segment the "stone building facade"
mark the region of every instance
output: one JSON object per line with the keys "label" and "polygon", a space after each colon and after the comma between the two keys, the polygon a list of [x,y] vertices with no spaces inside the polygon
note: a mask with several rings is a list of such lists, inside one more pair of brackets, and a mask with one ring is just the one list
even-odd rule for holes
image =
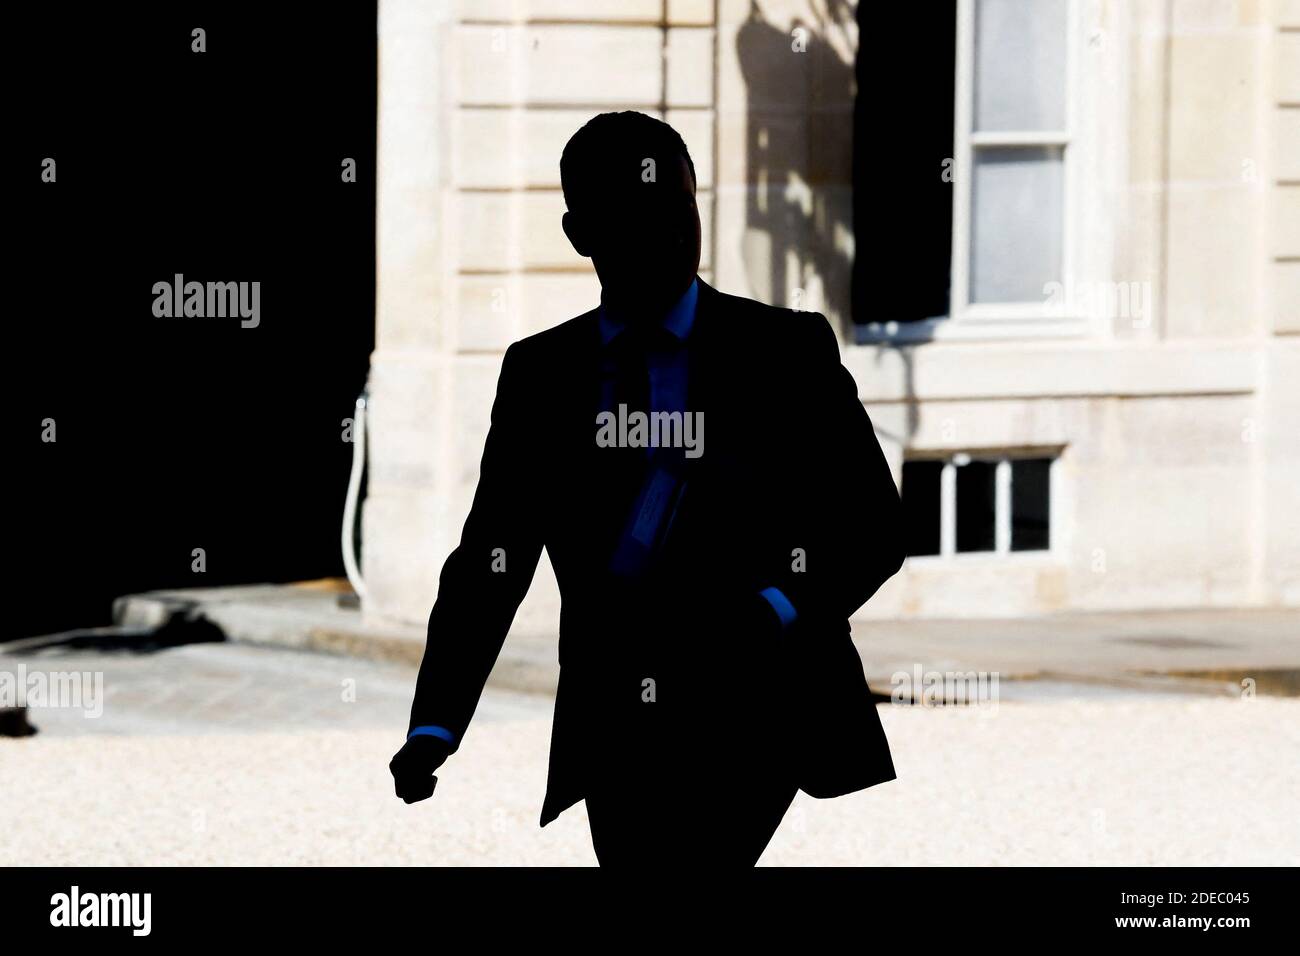
{"label": "stone building facade", "polygon": [[[873,34],[873,13],[844,0],[380,0],[377,346],[372,358],[369,487],[363,511],[363,567],[373,621],[423,622],[470,503],[501,355],[509,342],[594,307],[600,287],[562,234],[558,158],[568,136],[597,111],[634,108],[663,117],[683,134],[696,164],[704,237],[702,277],[723,291],[826,314],[841,332],[849,366],[919,526],[912,558],[861,613],[873,617],[1011,616],[1073,610],[1300,605],[1300,1],[1283,0],[954,0],[954,155],[935,170],[953,190],[951,286],[947,314],[903,323],[871,302],[885,275],[853,283],[854,255],[870,255],[853,223],[855,56],[896,56],[895,37]],[[545,558],[516,627],[554,629],[556,591]],[[891,150],[890,129],[861,129],[859,148]],[[825,475],[827,490],[853,508],[852,476]],[[908,97],[906,72],[889,95]]]}

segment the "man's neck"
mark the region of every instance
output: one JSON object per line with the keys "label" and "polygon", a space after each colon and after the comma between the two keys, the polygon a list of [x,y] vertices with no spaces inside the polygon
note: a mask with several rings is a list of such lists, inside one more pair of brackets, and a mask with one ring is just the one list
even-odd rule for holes
{"label": "man's neck", "polygon": [[600,310],[599,326],[602,342],[607,343],[613,340],[622,328],[648,328],[659,324],[679,340],[684,342],[689,336],[693,327],[698,303],[698,278],[693,278],[682,293],[665,309],[656,311],[640,310],[639,317],[629,318],[623,313],[611,308],[603,301]]}
{"label": "man's neck", "polygon": [[624,299],[618,296],[608,297],[602,290],[601,303],[602,307],[612,320],[620,324],[635,325],[662,322],[681,301],[697,278],[694,275],[676,290],[648,302],[643,298]]}

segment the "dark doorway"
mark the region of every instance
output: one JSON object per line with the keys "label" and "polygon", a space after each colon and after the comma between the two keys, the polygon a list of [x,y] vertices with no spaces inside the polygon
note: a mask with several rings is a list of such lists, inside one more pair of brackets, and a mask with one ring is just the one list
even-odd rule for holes
{"label": "dark doorway", "polygon": [[859,3],[857,10],[859,28],[854,133],[854,209],[855,255],[852,280],[855,323],[904,322],[948,315],[949,304],[952,216],[952,174],[956,40],[956,0],[934,0],[922,3]]}
{"label": "dark doorway", "polygon": [[[107,622],[117,595],[148,589],[311,578],[342,574],[339,529],[351,454],[342,427],[365,380],[374,334],[374,176],[377,49],[375,3],[361,2],[334,8],[248,4],[130,4],[26,9],[10,27],[10,37],[24,47],[24,74],[10,81],[17,133],[5,159],[15,204],[8,358],[12,414],[6,416],[15,483],[6,493],[10,587],[3,639]],[[240,318],[157,317],[152,287],[179,274],[188,282],[260,282],[260,322],[248,328]],[[342,181],[343,159],[356,160],[356,183]],[[41,182],[45,158],[56,160],[56,182]],[[204,549],[206,572],[193,571],[194,549]],[[195,28],[204,30],[205,52],[195,52]]]}

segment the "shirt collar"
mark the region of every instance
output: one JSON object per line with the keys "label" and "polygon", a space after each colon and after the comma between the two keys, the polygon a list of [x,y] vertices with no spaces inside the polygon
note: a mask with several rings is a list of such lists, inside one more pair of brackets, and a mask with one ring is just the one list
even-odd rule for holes
{"label": "shirt collar", "polygon": [[[698,295],[698,278],[696,278],[660,321],[660,325],[684,343],[694,324]],[[602,345],[607,345],[624,327],[624,323],[602,304],[599,310],[599,326]]]}

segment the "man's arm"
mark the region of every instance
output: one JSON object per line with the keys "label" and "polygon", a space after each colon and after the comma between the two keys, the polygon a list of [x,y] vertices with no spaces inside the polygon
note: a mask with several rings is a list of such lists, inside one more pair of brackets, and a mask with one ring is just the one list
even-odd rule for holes
{"label": "man's arm", "polygon": [[525,418],[525,403],[531,398],[527,380],[519,366],[518,345],[512,345],[504,356],[474,499],[457,548],[450,554],[441,572],[438,595],[428,622],[427,643],[416,686],[407,734],[443,738],[453,753],[458,748],[516,612],[529,587],[539,559],[542,544],[535,492],[538,466],[532,436],[537,433]]}
{"label": "man's arm", "polygon": [[838,343],[828,321],[817,312],[799,316],[810,339],[799,378],[808,398],[798,404],[805,411],[798,425],[804,434],[801,454],[809,459],[796,464],[831,485],[797,504],[799,519],[790,548],[802,550],[802,564],[792,554],[770,583],[801,618],[845,620],[860,607],[901,567],[905,556],[901,504],[888,464],[850,372],[841,364]]}

